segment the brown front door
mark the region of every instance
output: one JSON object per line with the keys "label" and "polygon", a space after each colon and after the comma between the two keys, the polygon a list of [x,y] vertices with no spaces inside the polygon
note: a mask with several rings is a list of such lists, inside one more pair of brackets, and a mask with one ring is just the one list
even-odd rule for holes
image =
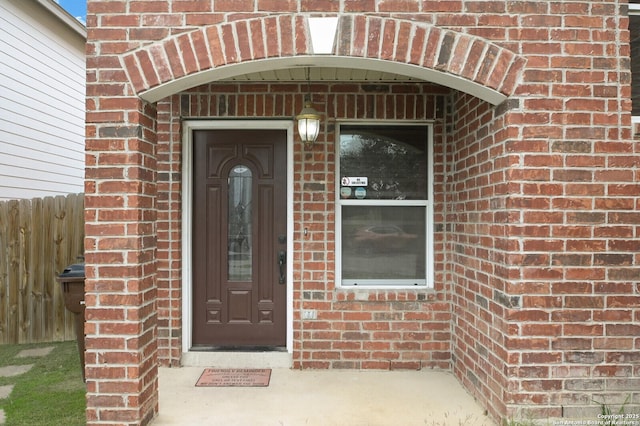
{"label": "brown front door", "polygon": [[193,325],[193,347],[285,346],[286,339],[286,130],[196,130],[193,135]]}

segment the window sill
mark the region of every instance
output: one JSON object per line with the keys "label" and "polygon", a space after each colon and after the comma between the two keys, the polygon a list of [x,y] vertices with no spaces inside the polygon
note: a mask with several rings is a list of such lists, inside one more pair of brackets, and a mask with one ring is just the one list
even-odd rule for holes
{"label": "window sill", "polygon": [[439,301],[438,294],[432,287],[392,287],[388,286],[383,288],[379,286],[377,287],[368,287],[354,286],[352,287],[336,287],[335,291],[336,301],[343,301],[378,302],[395,302],[399,301],[404,302],[432,302]]}

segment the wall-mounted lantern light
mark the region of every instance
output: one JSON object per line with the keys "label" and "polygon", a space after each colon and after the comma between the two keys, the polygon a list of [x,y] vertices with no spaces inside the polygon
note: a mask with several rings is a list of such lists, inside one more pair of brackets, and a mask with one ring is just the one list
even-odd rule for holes
{"label": "wall-mounted lantern light", "polygon": [[310,71],[308,67],[306,70],[307,84],[307,93],[305,96],[304,107],[296,117],[298,121],[298,131],[302,141],[306,149],[310,149],[317,138],[319,133],[321,116],[313,107],[311,100],[310,85]]}
{"label": "wall-mounted lantern light", "polygon": [[305,100],[304,107],[296,117],[298,121],[298,131],[302,141],[307,149],[312,147],[319,133],[321,116],[313,107],[313,105],[310,99],[310,95],[306,95]]}

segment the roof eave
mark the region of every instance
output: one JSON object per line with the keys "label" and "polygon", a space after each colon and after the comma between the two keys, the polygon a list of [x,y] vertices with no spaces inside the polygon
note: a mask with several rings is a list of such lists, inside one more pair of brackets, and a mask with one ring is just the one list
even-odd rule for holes
{"label": "roof eave", "polygon": [[34,0],[46,9],[61,21],[67,26],[86,40],[87,36],[87,30],[85,26],[81,22],[71,15],[64,9],[58,4],[52,0]]}

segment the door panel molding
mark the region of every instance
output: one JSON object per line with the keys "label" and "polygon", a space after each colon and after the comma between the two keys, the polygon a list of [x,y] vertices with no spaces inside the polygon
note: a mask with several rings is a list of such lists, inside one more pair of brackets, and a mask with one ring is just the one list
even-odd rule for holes
{"label": "door panel molding", "polygon": [[[215,130],[224,129],[235,130],[258,129],[279,129],[286,130],[287,145],[286,150],[287,172],[286,204],[287,224],[287,237],[286,250],[290,258],[293,248],[293,125],[293,121],[281,120],[186,120],[181,123],[183,128],[182,149],[182,267],[182,353],[189,352],[192,345],[193,323],[193,311],[192,272],[191,267],[193,259],[192,244],[192,219],[197,212],[193,211],[192,205],[193,199],[193,130]],[[293,271],[292,262],[289,257],[286,262],[286,281],[287,285],[286,308],[286,345],[288,353],[292,353],[293,331]],[[260,320],[269,321],[273,314],[270,305],[260,305]],[[269,150],[257,149],[246,153],[253,156],[274,155]],[[219,164],[216,171],[208,170],[216,174],[222,172],[226,164]],[[212,312],[207,315],[208,319],[215,321],[218,314]],[[273,171],[262,170],[258,172],[268,175]],[[230,146],[230,151],[235,148]]]}

